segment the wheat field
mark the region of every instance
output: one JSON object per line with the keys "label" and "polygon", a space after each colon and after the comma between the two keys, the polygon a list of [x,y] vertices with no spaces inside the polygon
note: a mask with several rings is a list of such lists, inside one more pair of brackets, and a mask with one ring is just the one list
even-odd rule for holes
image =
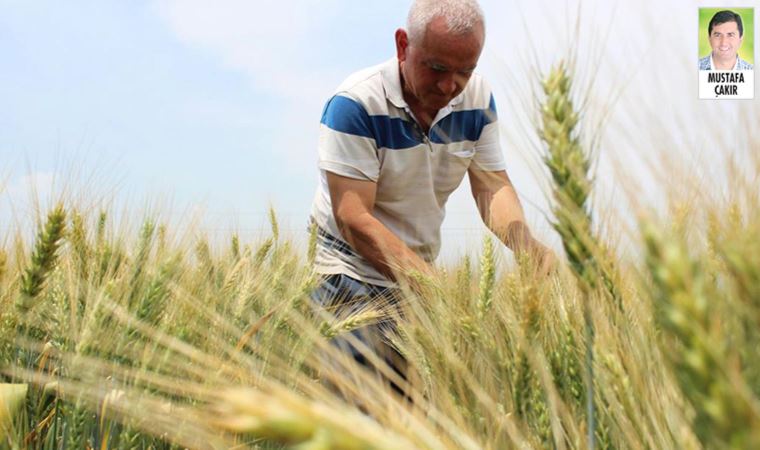
{"label": "wheat field", "polygon": [[[559,64],[541,79],[537,128],[547,183],[551,186],[552,221],[565,253],[558,271],[545,278],[537,277],[532,262],[525,256],[498,272],[493,239],[486,238],[480,251],[428,277],[413,273],[417,287],[404,286],[399,332],[390,340],[409,361],[411,375],[404,381],[375,357],[380,375],[365,369],[331,345],[329,340],[397,313],[381,304],[339,319],[313,307],[309,295],[320,281],[312,272],[316,236],[313,229],[305,249],[280,233],[276,212],[270,211],[271,233],[263,240],[248,243],[231,234],[222,246],[210,242],[200,233],[180,232],[164,224],[159,215],[144,217],[138,229],[119,226],[113,210],[83,210],[67,200],[41,215],[34,240],[17,230],[0,241],[0,448],[18,449],[150,448],[428,449],[688,449],[760,449],[760,152],[728,176],[730,196],[691,191],[668,194],[665,208],[638,208],[624,253],[596,222],[608,212],[591,207],[593,154],[578,132],[584,116],[573,93],[573,65]],[[757,131],[747,126],[748,148],[760,149]],[[409,395],[400,397],[388,385],[387,378],[402,386]]]}

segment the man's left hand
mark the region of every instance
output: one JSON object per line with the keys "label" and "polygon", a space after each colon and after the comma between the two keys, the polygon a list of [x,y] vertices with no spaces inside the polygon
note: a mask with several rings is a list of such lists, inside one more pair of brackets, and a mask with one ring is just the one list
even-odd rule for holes
{"label": "man's left hand", "polygon": [[558,269],[558,260],[554,252],[550,249],[541,245],[541,248],[535,258],[536,268],[536,277],[545,278],[555,273]]}

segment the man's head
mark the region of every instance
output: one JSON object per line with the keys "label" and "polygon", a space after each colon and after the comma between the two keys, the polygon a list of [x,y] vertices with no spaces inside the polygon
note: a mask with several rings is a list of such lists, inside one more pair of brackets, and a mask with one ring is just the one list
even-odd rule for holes
{"label": "man's head", "polygon": [[708,27],[709,40],[713,53],[713,58],[724,60],[735,59],[743,38],[743,29],[742,20],[740,16],[732,11],[725,10],[717,13],[712,17]]}
{"label": "man's head", "polygon": [[410,9],[406,30],[400,29],[396,31],[396,48],[403,82],[404,98],[411,104],[415,104],[428,111],[434,111],[444,107],[463,90],[477,64],[485,38],[485,26],[482,11],[475,0],[416,0]]}

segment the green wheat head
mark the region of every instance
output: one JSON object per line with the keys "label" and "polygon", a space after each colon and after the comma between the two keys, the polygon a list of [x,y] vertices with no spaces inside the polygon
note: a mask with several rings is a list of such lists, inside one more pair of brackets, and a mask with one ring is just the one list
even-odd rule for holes
{"label": "green wheat head", "polygon": [[708,447],[739,449],[760,447],[760,410],[757,398],[753,397],[740,372],[737,352],[729,346],[730,338],[723,329],[718,309],[728,300],[721,291],[711,286],[702,265],[690,255],[682,236],[666,233],[650,222],[644,222],[641,227],[646,247],[646,263],[652,279],[651,294],[657,311],[656,318],[665,335],[663,352],[671,361],[683,393],[694,406],[696,413],[694,428],[701,441]]}
{"label": "green wheat head", "polygon": [[544,157],[544,163],[550,171],[553,183],[553,195],[555,202],[553,212],[557,220],[554,227],[561,237],[571,267],[580,280],[592,289],[596,286],[595,265],[593,252],[590,245],[591,227],[591,219],[587,203],[591,189],[591,181],[589,177],[590,162],[579,141],[576,130],[579,119],[571,98],[571,81],[564,63],[559,63],[541,84],[547,99],[541,109],[541,118],[542,126],[538,134],[546,144],[548,151]]}
{"label": "green wheat head", "polygon": [[66,214],[64,208],[60,205],[49,213],[44,228],[38,233],[30,265],[22,276],[20,291],[21,295],[17,302],[17,306],[21,311],[26,312],[34,306],[36,298],[42,289],[48,276],[56,264],[58,257],[58,250],[64,235]]}

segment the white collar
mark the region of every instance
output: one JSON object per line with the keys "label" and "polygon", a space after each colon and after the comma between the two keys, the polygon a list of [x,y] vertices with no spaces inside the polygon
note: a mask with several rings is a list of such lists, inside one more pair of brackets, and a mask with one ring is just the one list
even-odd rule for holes
{"label": "white collar", "polygon": [[[716,69],[715,66],[713,59],[712,51],[710,54],[710,66],[711,70],[725,70],[723,69]],[[738,55],[737,55],[734,66],[730,69],[727,70],[736,70],[738,63]]]}

